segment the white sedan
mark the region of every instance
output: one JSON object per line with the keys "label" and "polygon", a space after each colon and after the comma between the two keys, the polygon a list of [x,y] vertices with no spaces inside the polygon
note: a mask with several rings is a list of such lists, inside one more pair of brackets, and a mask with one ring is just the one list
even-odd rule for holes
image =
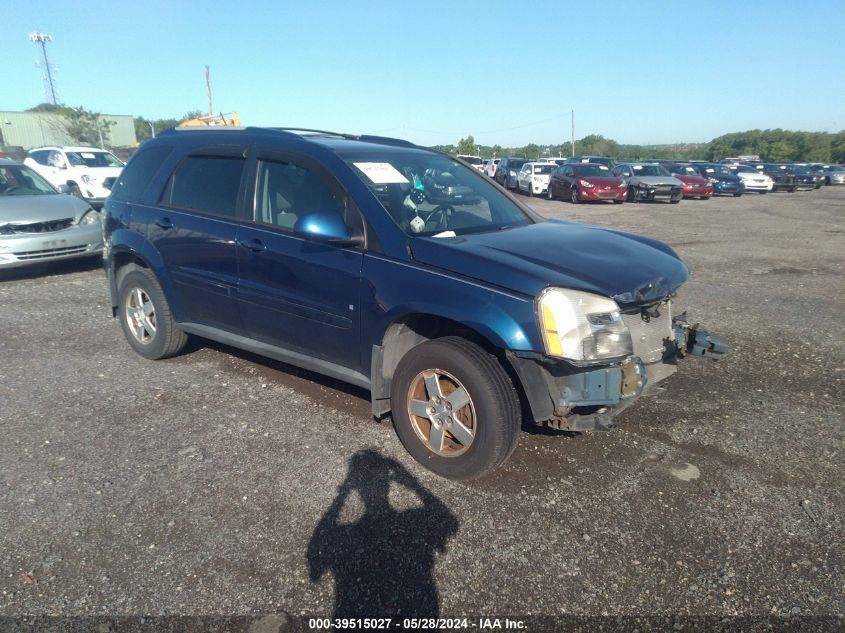
{"label": "white sedan", "polygon": [[754,167],[747,165],[739,164],[730,168],[742,179],[746,191],[755,191],[764,194],[773,190],[774,182],[771,177],[765,174]]}
{"label": "white sedan", "polygon": [[517,176],[517,190],[525,193],[530,196],[544,194],[548,188],[550,175],[553,169],[557,168],[557,164],[545,162],[528,162],[523,165]]}

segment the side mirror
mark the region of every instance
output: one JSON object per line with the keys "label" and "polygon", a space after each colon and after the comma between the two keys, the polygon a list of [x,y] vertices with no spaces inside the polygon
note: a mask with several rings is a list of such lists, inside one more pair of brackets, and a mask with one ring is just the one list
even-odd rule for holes
{"label": "side mirror", "polygon": [[60,193],[65,194],[69,194],[70,192],[70,187],[66,184],[59,184],[57,188],[59,192]]}
{"label": "side mirror", "polygon": [[339,213],[331,211],[307,213],[298,219],[293,228],[294,232],[308,239],[337,246],[352,246],[361,244],[363,240],[362,236],[353,235],[349,228],[343,220]]}

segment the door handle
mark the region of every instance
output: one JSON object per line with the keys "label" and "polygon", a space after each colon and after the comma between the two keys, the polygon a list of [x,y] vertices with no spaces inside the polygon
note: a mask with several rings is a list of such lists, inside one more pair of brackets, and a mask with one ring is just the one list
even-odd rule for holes
{"label": "door handle", "polygon": [[243,247],[248,249],[256,253],[259,253],[265,251],[267,247],[261,240],[253,238],[249,240],[239,240],[239,244]]}
{"label": "door handle", "polygon": [[169,218],[166,217],[157,219],[154,223],[159,227],[165,230],[167,230],[173,227],[172,221]]}

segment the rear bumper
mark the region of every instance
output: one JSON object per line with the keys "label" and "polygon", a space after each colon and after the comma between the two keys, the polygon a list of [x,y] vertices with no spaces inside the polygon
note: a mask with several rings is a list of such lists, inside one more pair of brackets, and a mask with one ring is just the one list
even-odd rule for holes
{"label": "rear bumper", "polygon": [[506,355],[521,383],[535,422],[563,430],[576,431],[608,431],[614,426],[614,417],[642,396],[656,392],[659,383],[677,371],[678,360],[688,355],[719,357],[730,350],[725,339],[688,325],[682,317],[673,321],[674,338],[665,340],[662,358],[647,363],[637,354],[606,366],[581,368],[537,354],[507,351]]}

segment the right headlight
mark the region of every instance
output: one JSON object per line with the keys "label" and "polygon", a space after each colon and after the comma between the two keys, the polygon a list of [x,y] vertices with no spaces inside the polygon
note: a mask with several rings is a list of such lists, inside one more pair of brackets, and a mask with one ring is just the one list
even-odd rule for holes
{"label": "right headlight", "polygon": [[88,226],[101,223],[102,219],[101,213],[93,209],[89,209],[80,219],[78,224],[81,226]]}
{"label": "right headlight", "polygon": [[619,307],[616,302],[605,296],[563,288],[546,288],[537,299],[537,311],[546,354],[578,363],[587,363],[604,360],[623,358],[633,353],[632,342],[630,332],[622,320]]}

